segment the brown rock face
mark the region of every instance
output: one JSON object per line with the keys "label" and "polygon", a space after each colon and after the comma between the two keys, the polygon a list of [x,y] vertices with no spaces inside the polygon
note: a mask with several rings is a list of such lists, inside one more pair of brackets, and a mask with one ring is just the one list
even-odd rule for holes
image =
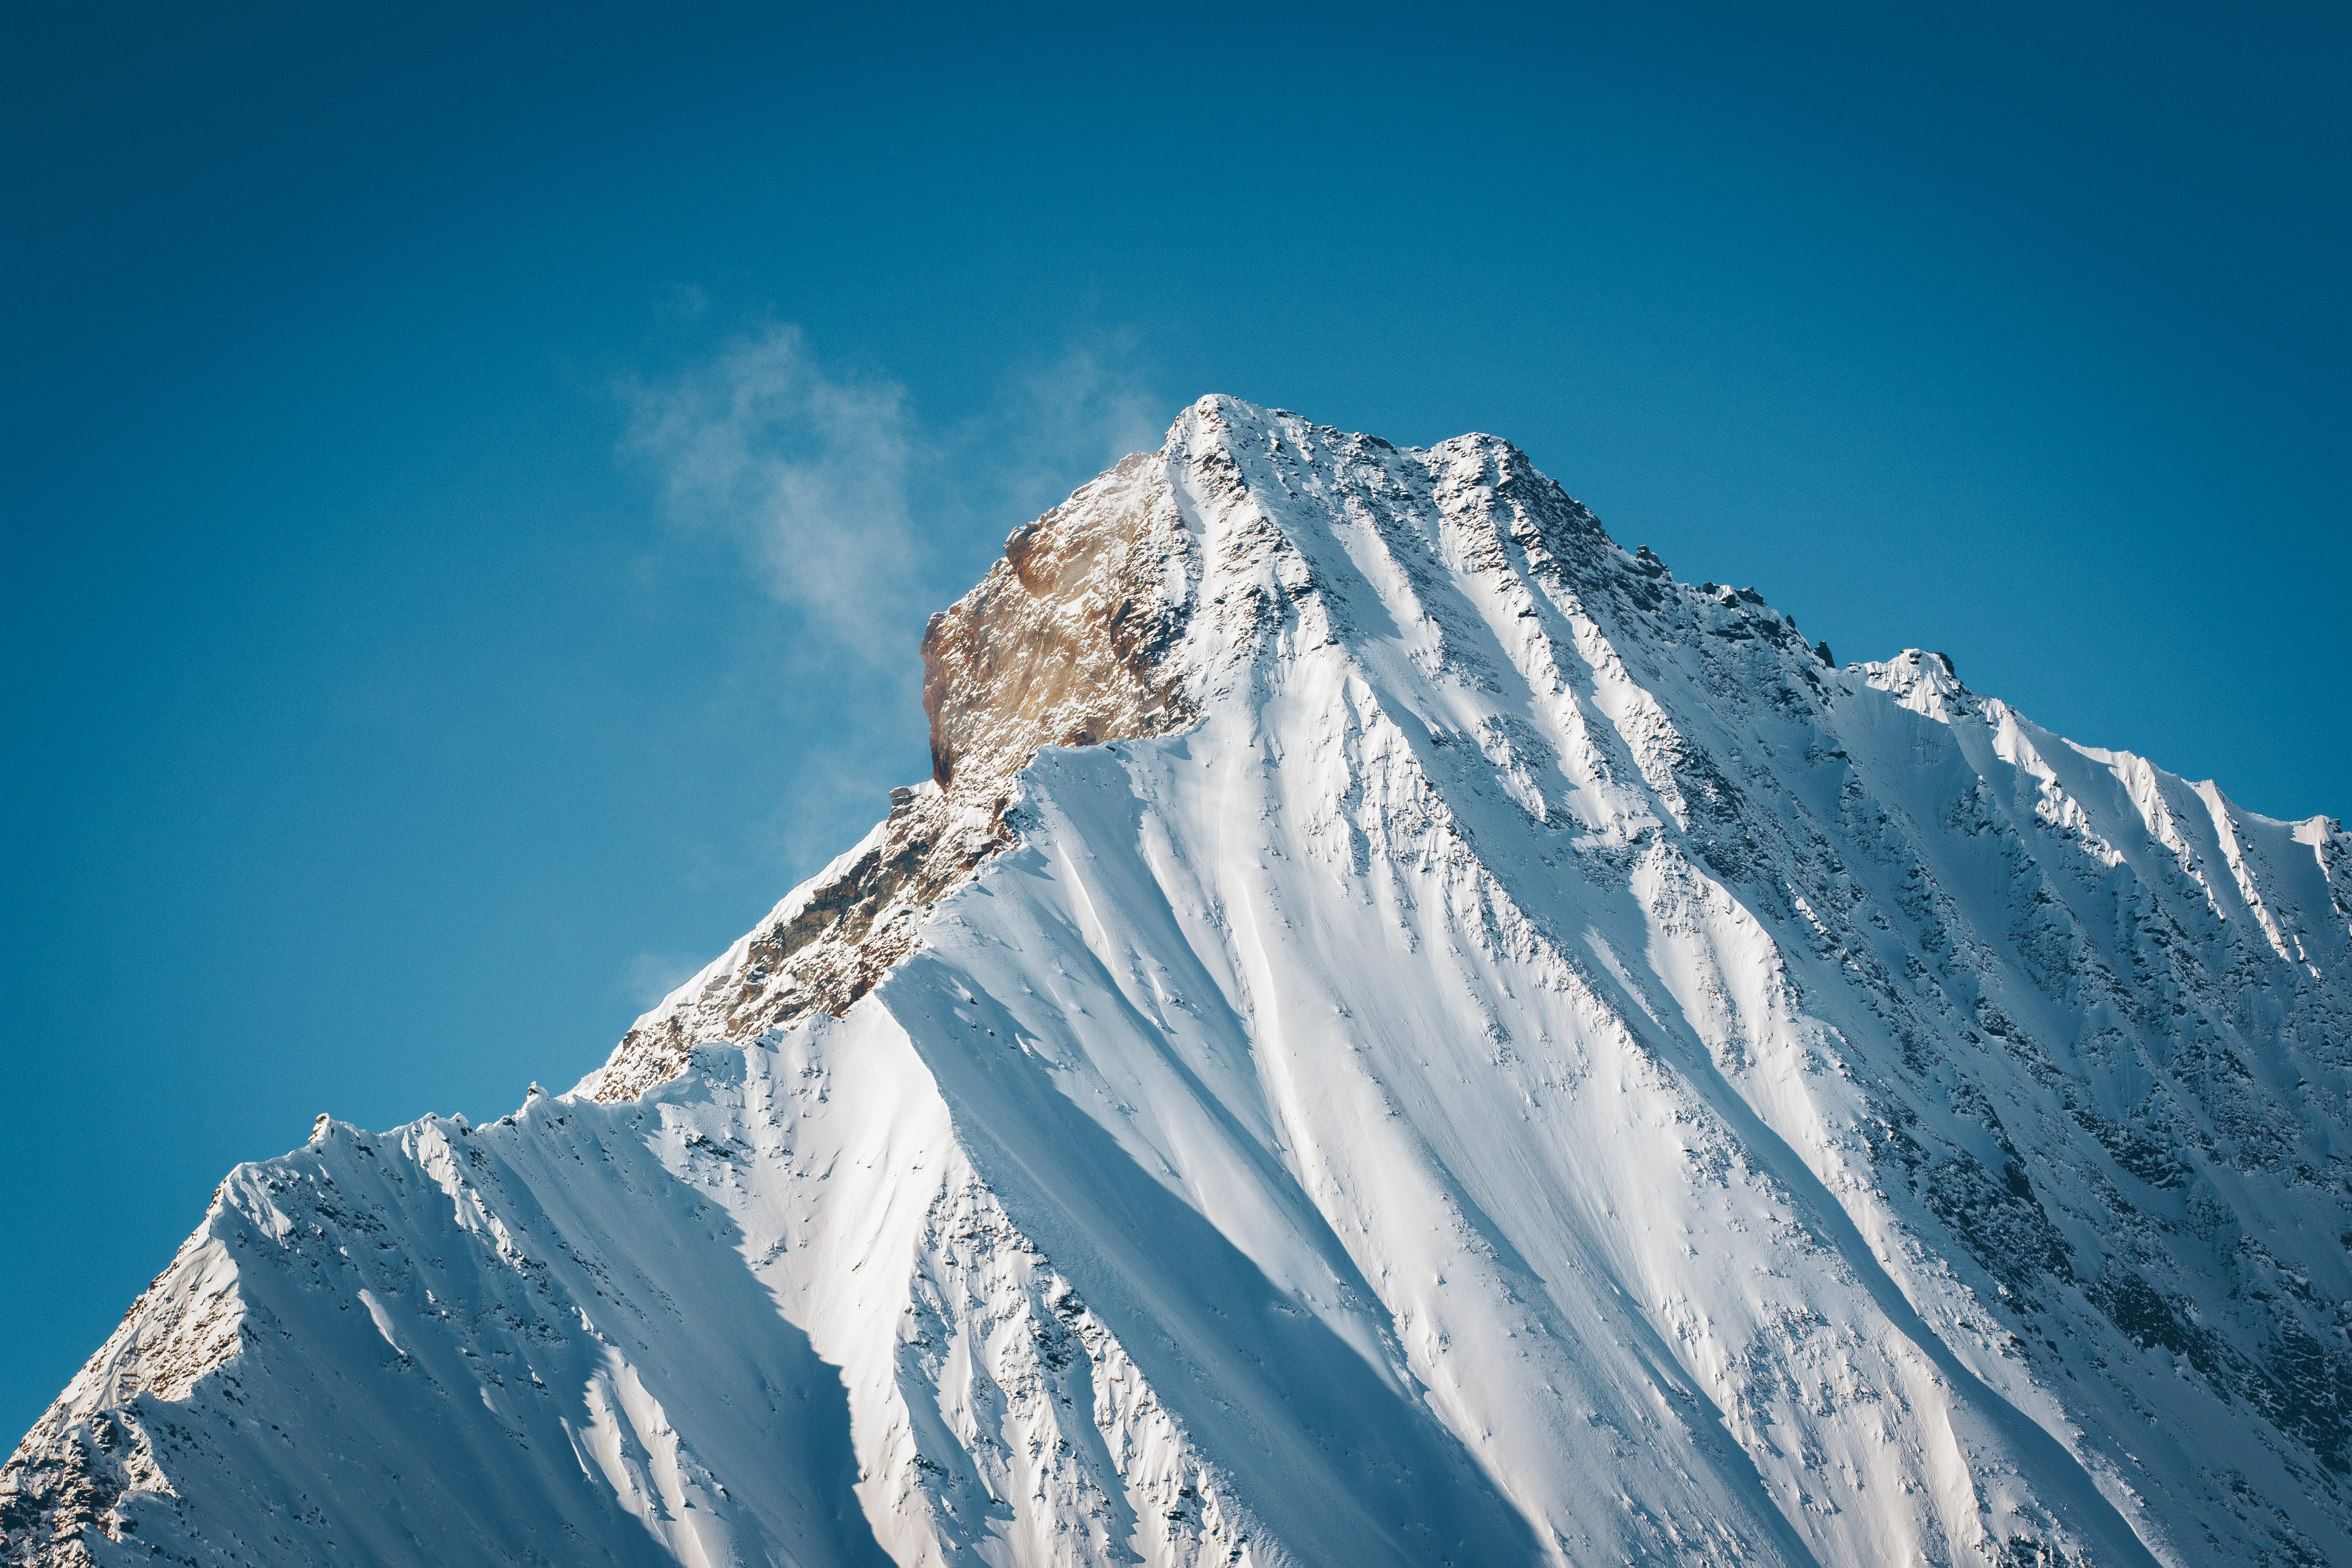
{"label": "brown rock face", "polygon": [[942,790],[968,795],[971,774],[1003,783],[1045,744],[1078,746],[1165,731],[1190,720],[1173,676],[1157,662],[1182,630],[1192,569],[1190,542],[1158,458],[1138,454],[1007,540],[1005,557],[969,595],[932,618],[922,643],[934,780]]}
{"label": "brown rock face", "polygon": [[640,1020],[583,1088],[603,1101],[630,1100],[682,1071],[698,1042],[745,1039],[816,1011],[838,1016],[916,947],[930,909],[1013,839],[1004,819],[1017,774],[1045,744],[1080,746],[1171,731],[1190,722],[1195,711],[1166,657],[1184,630],[1199,574],[1195,545],[1181,519],[1161,456],[1132,456],[1008,539],[1005,555],[973,591],[932,619],[921,642],[934,781],[928,786],[893,791],[890,816],[859,847],[792,894],[688,992]]}

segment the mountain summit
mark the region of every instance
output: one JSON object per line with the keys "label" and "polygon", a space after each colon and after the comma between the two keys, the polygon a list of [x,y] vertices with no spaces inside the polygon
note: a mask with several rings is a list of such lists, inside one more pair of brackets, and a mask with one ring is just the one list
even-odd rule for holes
{"label": "mountain summit", "polygon": [[1646,549],[1629,552],[1510,444],[1477,435],[1412,450],[1217,396],[1031,525],[923,640],[934,775],[630,1032],[598,1071],[486,1127],[436,1116],[381,1134],[322,1118],[306,1148],[230,1173],[193,1237],[16,1450],[0,1481],[6,1561],[36,1563],[1348,1564],[2352,1563],[2352,840],[2335,821],[2273,822],[2133,756],[2063,741],[1921,652],[1839,668],[1754,590],[1682,584]]}

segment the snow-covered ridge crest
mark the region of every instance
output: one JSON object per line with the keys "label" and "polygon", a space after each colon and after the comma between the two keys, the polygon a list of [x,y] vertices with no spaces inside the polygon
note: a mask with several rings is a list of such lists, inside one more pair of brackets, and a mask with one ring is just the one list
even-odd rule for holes
{"label": "snow-covered ridge crest", "polygon": [[[634,1029],[603,1070],[487,1128],[432,1118],[379,1137],[330,1122],[304,1151],[236,1173],[184,1258],[208,1289],[151,1291],[135,1343],[200,1347],[163,1381],[87,1373],[17,1451],[0,1489],[13,1561],[311,1560],[906,1563],[2352,1563],[2352,840],[2332,818],[2275,823],[2129,754],[2068,743],[1919,651],[1840,669],[1755,589],[1680,583],[1494,437],[1411,449],[1219,397],[1034,524],[925,637],[935,776],[896,795],[888,818]],[[92,1366],[129,1365],[129,1324]]]}

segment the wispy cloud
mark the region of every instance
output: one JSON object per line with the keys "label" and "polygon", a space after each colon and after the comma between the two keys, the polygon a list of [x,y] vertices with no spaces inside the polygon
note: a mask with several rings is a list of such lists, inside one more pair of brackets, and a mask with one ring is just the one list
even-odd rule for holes
{"label": "wispy cloud", "polygon": [[1054,360],[1027,366],[1006,377],[995,407],[978,421],[983,440],[995,450],[995,480],[1013,510],[1034,516],[1128,453],[1157,449],[1170,414],[1131,367],[1129,344],[1114,340],[1097,344],[1072,345]]}
{"label": "wispy cloud", "polygon": [[797,325],[773,323],[667,383],[629,388],[633,416],[625,447],[656,471],[674,522],[733,536],[772,595],[803,616],[803,650],[869,662],[904,657],[898,638],[876,636],[879,627],[915,625],[968,585],[972,556],[1129,452],[1156,448],[1169,411],[1135,370],[1132,344],[1108,335],[1007,370],[989,403],[955,419],[927,425],[916,418],[904,386],[885,375],[842,373],[824,364]]}
{"label": "wispy cloud", "polygon": [[[882,657],[885,644],[873,635],[877,621],[904,620],[912,611],[922,575],[908,500],[913,452],[903,387],[887,379],[835,376],[819,363],[797,327],[780,324],[732,347],[712,363],[660,387],[635,387],[628,447],[656,465],[672,519],[689,527],[719,529],[735,536],[772,596],[799,612],[830,652],[873,659]],[[904,657],[895,639],[886,649],[894,659]]]}

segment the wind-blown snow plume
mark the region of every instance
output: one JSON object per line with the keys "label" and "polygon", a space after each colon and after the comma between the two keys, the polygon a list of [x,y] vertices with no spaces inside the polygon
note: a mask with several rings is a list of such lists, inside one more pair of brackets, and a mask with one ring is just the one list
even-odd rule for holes
{"label": "wind-blown snow plume", "polygon": [[379,1136],[324,1119],[303,1151],[234,1172],[182,1253],[19,1447],[0,1481],[0,1523],[12,1561],[1043,1564],[2352,1564],[2352,839],[2336,821],[2272,822],[2127,753],[2073,746],[1920,653],[1835,669],[1755,590],[1683,584],[1492,437],[1407,450],[1220,397],[1029,525],[923,638],[932,776],[896,792],[888,816],[642,1019],[583,1083],[484,1128],[435,1116]]}
{"label": "wind-blown snow plume", "polygon": [[1075,480],[1113,465],[1125,454],[1151,449],[1159,441],[1167,405],[1133,373],[1131,348],[1116,339],[1074,344],[1050,361],[1024,367],[1010,374],[992,408],[971,423],[951,448],[956,482],[961,489],[979,479],[999,494],[1014,516],[1032,517],[1068,493]]}
{"label": "wind-blown snow plume", "polygon": [[1161,405],[1130,372],[1131,354],[1118,340],[1075,343],[1051,361],[1012,369],[983,409],[950,426],[926,425],[914,415],[905,388],[883,376],[842,374],[824,364],[798,326],[774,323],[670,382],[630,387],[631,424],[625,448],[657,471],[670,515],[681,526],[734,537],[774,598],[801,614],[824,650],[897,668],[900,654],[876,627],[920,623],[938,574],[957,553],[952,538],[983,511],[1026,518],[1067,492],[1079,479],[1155,440]]}
{"label": "wind-blown snow plume", "polygon": [[739,538],[773,596],[807,616],[830,645],[883,660],[898,654],[871,634],[876,625],[907,617],[920,578],[906,569],[920,553],[909,516],[908,488],[913,450],[903,388],[885,380],[835,377],[819,365],[798,327],[778,324],[730,350],[712,364],[661,388],[636,388],[629,447],[658,464],[672,514],[686,525],[719,528]]}

